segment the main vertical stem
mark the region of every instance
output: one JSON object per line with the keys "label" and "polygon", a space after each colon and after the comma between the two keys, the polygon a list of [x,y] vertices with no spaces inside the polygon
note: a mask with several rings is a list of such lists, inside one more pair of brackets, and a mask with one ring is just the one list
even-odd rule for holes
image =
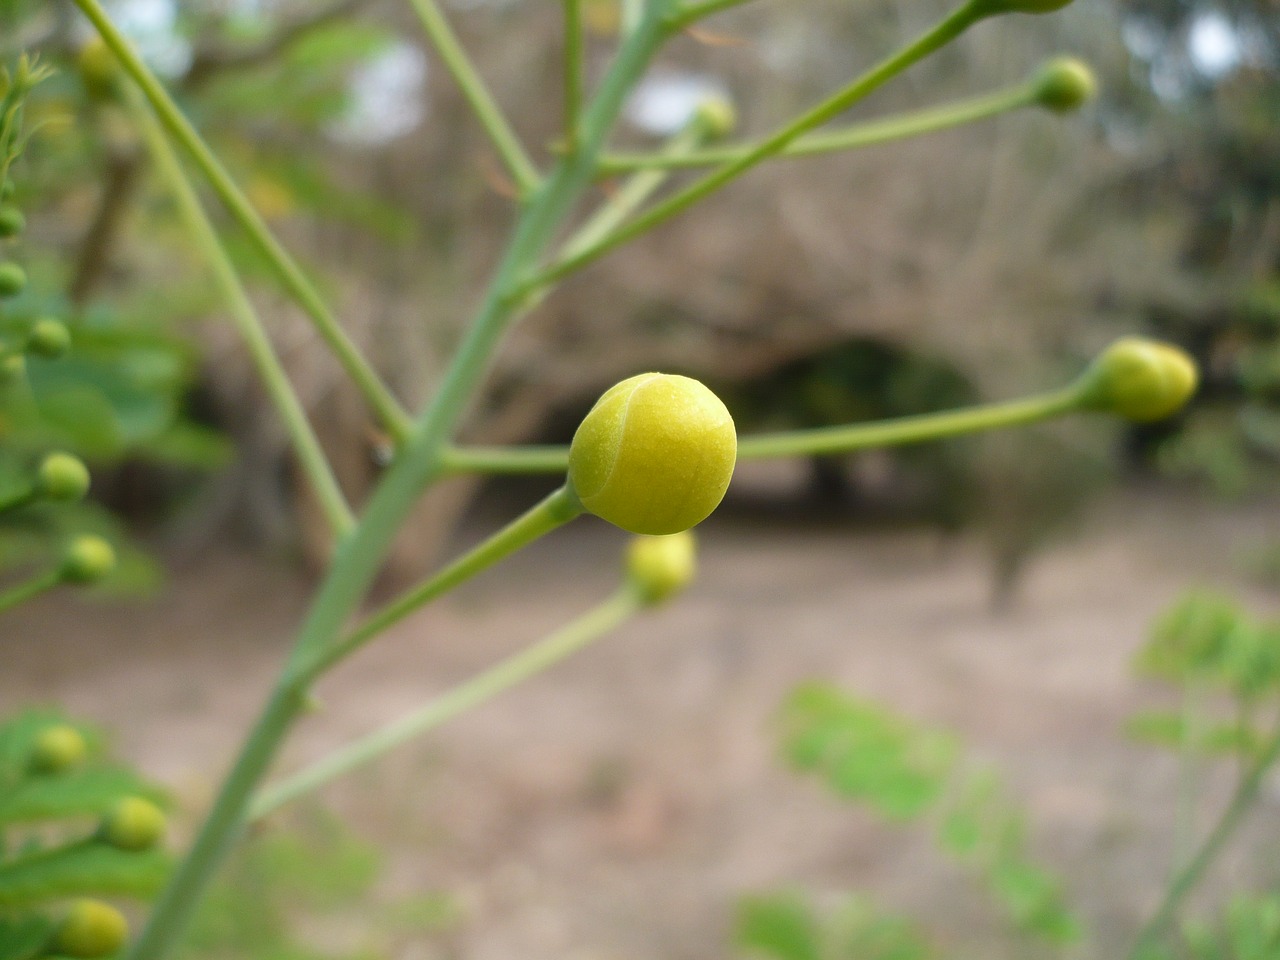
{"label": "main vertical stem", "polygon": [[[355,530],[341,543],[298,636],[291,665],[333,642],[362,601],[401,523],[427,484],[441,474],[444,447],[467,405],[502,334],[523,311],[525,301],[510,296],[536,264],[562,220],[593,175],[595,159],[625,97],[664,37],[662,22],[672,0],[651,0],[643,22],[628,38],[583,120],[579,151],[565,157],[522,212],[497,273],[436,397],[412,428],[370,500]],[[285,685],[269,700],[189,853],[157,902],[150,921],[129,955],[132,960],[159,960],[172,950],[188,923],[197,902],[243,824],[248,803],[297,714],[303,691]]]}

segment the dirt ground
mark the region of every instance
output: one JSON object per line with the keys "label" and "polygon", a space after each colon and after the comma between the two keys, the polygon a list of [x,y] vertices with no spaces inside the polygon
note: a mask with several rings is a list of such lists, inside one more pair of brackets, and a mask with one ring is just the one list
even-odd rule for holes
{"label": "dirt ground", "polygon": [[[1054,549],[1033,567],[1013,610],[992,615],[980,544],[943,545],[930,533],[869,534],[818,521],[717,518],[702,531],[701,579],[678,604],[638,620],[556,669],[324,792],[324,802],[389,852],[386,885],[456,892],[467,913],[446,954],[474,960],[704,960],[726,957],[733,904],[742,892],[797,886],[826,891],[858,889],[921,918],[948,957],[1028,956],[1007,938],[966,875],[936,852],[924,830],[888,826],[778,766],[770,718],[797,681],[820,677],[962,734],[972,756],[998,764],[1030,812],[1036,854],[1063,872],[1092,932],[1078,956],[1115,956],[1157,897],[1168,868],[1176,766],[1164,753],[1125,741],[1120,726],[1136,705],[1160,701],[1162,691],[1133,678],[1129,663],[1153,618],[1191,583],[1228,585],[1260,612],[1276,609],[1276,596],[1247,583],[1236,560],[1249,545],[1280,538],[1280,512],[1261,506],[1224,509],[1132,494],[1102,509],[1079,538]],[[223,551],[181,565],[162,598],[105,605],[53,598],[14,613],[5,624],[0,710],[52,700],[113,730],[118,750],[175,789],[188,810],[200,809],[264,694],[304,605],[307,584],[279,563]],[[288,768],[389,720],[589,607],[613,588],[621,534],[589,519],[555,535],[403,625],[345,666],[322,687],[323,708],[298,730],[281,765]],[[1250,880],[1277,880],[1279,790],[1271,789],[1244,842],[1214,875],[1206,894],[1220,899]],[[1201,825],[1206,826],[1230,779],[1223,765],[1205,789]],[[437,943],[407,946],[404,959],[443,956]]]}

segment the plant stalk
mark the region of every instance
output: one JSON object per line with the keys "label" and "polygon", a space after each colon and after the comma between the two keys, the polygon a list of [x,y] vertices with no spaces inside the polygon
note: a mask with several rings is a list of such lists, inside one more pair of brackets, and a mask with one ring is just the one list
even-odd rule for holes
{"label": "plant stalk", "polygon": [[0,595],[0,613],[5,612],[61,584],[62,577],[58,569],[35,576]]}
{"label": "plant stalk", "polygon": [[137,94],[130,90],[130,105],[158,170],[175,198],[180,214],[200,251],[206,260],[257,371],[286,428],[303,470],[312,486],[334,536],[342,537],[354,526],[354,518],[294,389],[236,272],[179,161],[154,117],[137,102]]}
{"label": "plant stalk", "polygon": [[1179,907],[1196,886],[1219,855],[1254,803],[1268,773],[1280,756],[1280,733],[1277,733],[1265,746],[1246,776],[1242,778],[1221,817],[1190,859],[1171,882],[1159,906],[1137,936],[1128,956],[1130,960],[1139,960],[1145,952],[1167,929]]}
{"label": "plant stalk", "polygon": [[624,587],[608,600],[555,632],[451,689],[417,710],[371,734],[342,747],[303,770],[264,790],[251,805],[248,816],[249,821],[259,820],[288,803],[428,732],[556,664],[615,628],[643,608],[634,588]]}
{"label": "plant stalk", "polygon": [[165,129],[190,155],[232,216],[245,232],[261,257],[271,268],[283,286],[311,319],[317,331],[346,371],[386,430],[397,439],[402,439],[409,425],[409,418],[338,322],[300,266],[282,246],[202,138],[106,14],[98,0],[75,0],[76,4],[93,25],[146,97]]}

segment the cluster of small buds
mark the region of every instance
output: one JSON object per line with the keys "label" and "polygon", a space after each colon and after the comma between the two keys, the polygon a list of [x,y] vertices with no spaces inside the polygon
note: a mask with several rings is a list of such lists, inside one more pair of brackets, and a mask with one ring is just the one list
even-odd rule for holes
{"label": "cluster of small buds", "polygon": [[721,400],[699,381],[676,375],[646,373],[624,380],[604,393],[581,423],[571,443],[567,485],[584,509],[632,533],[654,535],[678,534],[702,521],[719,505],[727,489],[736,463],[737,443],[733,420]]}

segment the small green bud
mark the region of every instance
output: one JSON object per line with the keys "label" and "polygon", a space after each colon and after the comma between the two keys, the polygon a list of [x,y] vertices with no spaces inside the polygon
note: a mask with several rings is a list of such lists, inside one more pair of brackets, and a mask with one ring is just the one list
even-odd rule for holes
{"label": "small green bud", "polygon": [[0,359],[0,386],[12,383],[24,377],[26,368],[24,354],[17,353],[6,356]]}
{"label": "small green bud", "polygon": [[0,201],[8,201],[16,194],[16,185],[12,180],[6,178],[0,185]]}
{"label": "small green bud", "polygon": [[67,502],[81,500],[89,489],[90,483],[89,471],[81,460],[71,454],[56,452],[45,457],[37,471],[37,489],[42,497],[49,500]]}
{"label": "small green bud", "polygon": [[80,49],[77,65],[86,90],[91,96],[101,99],[108,98],[113,92],[120,70],[115,54],[100,36],[94,36]]}
{"label": "small green bud", "polygon": [[6,238],[18,235],[25,229],[26,224],[25,217],[20,209],[11,205],[0,206],[0,238]]}
{"label": "small green bud", "polygon": [[732,133],[737,125],[737,112],[732,102],[725,96],[710,96],[699,102],[694,115],[695,122],[699,123],[710,138],[717,139],[725,137]]}
{"label": "small green bud", "polygon": [[86,899],[75,902],[49,942],[49,952],[81,960],[91,960],[116,953],[124,944],[128,935],[128,925],[123,915],[113,907],[100,901]]}
{"label": "small green bud", "polygon": [[107,541],[100,537],[92,535],[82,535],[72,541],[64,556],[61,569],[61,576],[64,581],[77,584],[89,584],[96,583],[112,572],[116,564],[115,551]]}
{"label": "small green bud", "polygon": [[736,435],[732,419],[721,400],[700,382],[683,376],[647,373],[624,380],[604,393],[577,429],[570,448],[568,486],[586,510],[632,533],[655,535],[679,533],[701,522],[718,506],[728,486],[736,460]]}
{"label": "small green bud", "polygon": [[165,815],[153,802],[140,797],[133,796],[121,800],[104,820],[99,831],[101,839],[119,849],[127,851],[142,851],[154,847],[164,836],[167,824]]}
{"label": "small green bud", "polygon": [[0,267],[0,296],[14,296],[22,292],[26,285],[27,279],[25,271],[17,264],[12,262],[1,262]]}
{"label": "small green bud", "polygon": [[1096,77],[1088,65],[1076,58],[1062,57],[1049,61],[1038,72],[1034,81],[1038,103],[1047,109],[1062,113],[1074,111],[1096,96],[1097,90]]}
{"label": "small green bud", "polygon": [[688,530],[675,534],[653,537],[635,537],[629,545],[627,552],[627,574],[629,582],[633,585],[646,605],[656,605],[668,599],[689,585],[696,573],[696,537]]}
{"label": "small green bud", "polygon": [[62,773],[82,763],[87,754],[87,746],[82,734],[75,728],[66,724],[57,724],[46,727],[38,733],[32,744],[28,760],[30,769],[35,773],[52,775]]}
{"label": "small green bud", "polygon": [[1093,361],[1082,376],[1082,408],[1113,413],[1136,422],[1148,422],[1166,418],[1181,409],[1194,393],[1198,382],[1198,373],[1194,360],[1181,349],[1170,344],[1138,337],[1125,337],[1115,342]]}
{"label": "small green bud", "polygon": [[52,318],[44,318],[36,321],[27,336],[26,351],[45,359],[56,359],[64,355],[70,347],[71,339],[70,333],[64,324]]}

